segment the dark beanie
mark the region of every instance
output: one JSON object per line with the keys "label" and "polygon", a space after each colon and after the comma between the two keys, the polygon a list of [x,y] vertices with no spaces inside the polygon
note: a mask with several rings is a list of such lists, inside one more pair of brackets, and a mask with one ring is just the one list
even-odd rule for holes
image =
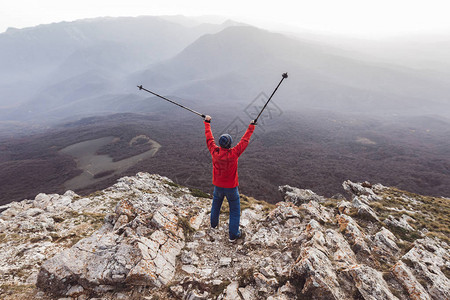
{"label": "dark beanie", "polygon": [[227,148],[227,149],[231,147],[232,141],[232,137],[228,134],[224,134],[220,136],[219,141],[219,145],[223,148]]}

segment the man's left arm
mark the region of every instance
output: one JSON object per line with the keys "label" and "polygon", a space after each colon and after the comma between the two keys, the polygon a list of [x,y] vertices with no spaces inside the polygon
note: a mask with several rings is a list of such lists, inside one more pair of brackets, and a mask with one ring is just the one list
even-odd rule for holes
{"label": "man's left arm", "polygon": [[205,118],[204,125],[205,123],[205,131],[206,143],[210,153],[217,147],[211,130],[211,124],[210,126],[211,117],[207,115]]}

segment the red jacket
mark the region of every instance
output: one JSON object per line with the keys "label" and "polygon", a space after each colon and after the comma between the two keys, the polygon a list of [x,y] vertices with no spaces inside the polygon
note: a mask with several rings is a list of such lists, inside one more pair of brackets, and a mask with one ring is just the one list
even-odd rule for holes
{"label": "red jacket", "polygon": [[255,128],[254,124],[250,124],[244,135],[235,147],[228,149],[223,148],[216,145],[211,129],[210,123],[205,122],[205,133],[207,146],[211,154],[213,163],[213,184],[218,187],[227,188],[233,188],[239,185],[238,182],[238,158],[244,151],[248,145],[251,136]]}

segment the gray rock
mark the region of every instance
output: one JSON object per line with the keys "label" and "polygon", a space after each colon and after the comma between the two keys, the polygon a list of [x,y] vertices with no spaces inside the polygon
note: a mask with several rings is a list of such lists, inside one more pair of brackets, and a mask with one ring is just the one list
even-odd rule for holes
{"label": "gray rock", "polygon": [[229,257],[222,257],[224,258],[220,258],[220,263],[219,261],[220,266],[229,266],[231,263],[232,259]]}
{"label": "gray rock", "polygon": [[413,267],[412,272],[415,277],[425,279],[426,283],[426,289],[433,299],[450,299],[450,279],[446,277],[442,270],[448,263],[450,259],[450,251],[447,244],[445,242],[441,242],[427,237],[423,239],[416,240],[413,248],[402,257],[402,262],[407,262],[409,266]]}
{"label": "gray rock", "polygon": [[343,271],[345,273],[350,274],[354,281],[356,287],[364,299],[373,300],[380,300],[387,299],[385,300],[399,299],[393,295],[388,286],[386,282],[383,278],[381,273],[368,266],[364,265],[356,265]]}
{"label": "gray rock", "polygon": [[241,300],[242,298],[240,297],[238,292],[239,284],[237,281],[233,281],[227,286],[226,291],[226,295],[224,299],[229,300]]}
{"label": "gray rock", "polygon": [[389,215],[387,219],[384,220],[384,222],[387,226],[391,226],[403,229],[409,231],[414,231],[414,228],[407,222],[413,219],[405,215],[402,215],[402,218],[398,219],[397,219],[391,215]]}
{"label": "gray rock", "polygon": [[245,286],[247,287],[240,288],[238,289],[240,293],[242,296],[243,300],[251,300],[256,299],[256,293],[255,289],[250,286]]}
{"label": "gray rock", "polygon": [[358,197],[355,197],[353,201],[353,205],[358,209],[357,214],[360,217],[367,220],[376,222],[380,222],[380,221],[377,215],[373,209],[369,206],[366,204],[359,201]]}
{"label": "gray rock", "polygon": [[304,247],[301,251],[300,255],[297,259],[297,263],[291,268],[291,279],[300,282],[304,282],[304,284],[301,288],[301,295],[305,296],[314,294],[316,299],[343,299],[347,297],[343,294],[339,287],[339,283],[333,266],[327,255],[323,252],[313,247]]}
{"label": "gray rock", "polygon": [[355,183],[349,180],[346,180],[342,185],[345,191],[349,192],[352,196],[366,196],[367,201],[377,201],[381,200],[381,197],[376,194],[373,189],[373,187],[370,183],[364,182],[366,183]]}
{"label": "gray rock", "polygon": [[417,280],[414,276],[409,268],[401,261],[399,261],[392,267],[392,272],[397,279],[403,286],[408,293],[411,299],[424,300],[431,300],[430,295],[426,292],[424,288]]}
{"label": "gray rock", "polygon": [[344,200],[340,202],[339,202],[337,206],[340,213],[345,214],[349,214],[350,210],[353,206],[353,204],[351,202]]}
{"label": "gray rock", "polygon": [[339,222],[339,227],[340,231],[344,233],[344,234],[348,239],[350,243],[354,248],[356,252],[360,252],[360,251],[364,252],[368,254],[370,253],[370,249],[367,244],[365,235],[361,231],[360,227],[351,217],[344,214],[342,214],[337,217],[338,224]]}
{"label": "gray rock", "polygon": [[312,191],[307,189],[300,189],[286,185],[285,185],[278,188],[282,195],[285,201],[294,203],[295,205],[299,206],[303,203],[305,203],[311,201],[316,201],[321,202],[325,200],[325,198],[321,196],[318,195]]}
{"label": "gray rock", "polygon": [[390,231],[383,227],[380,231],[375,234],[374,238],[374,242],[379,248],[385,252],[391,252],[396,253],[400,250],[396,243],[397,239]]}
{"label": "gray rock", "polygon": [[311,201],[303,204],[302,203],[301,208],[305,209],[309,214],[317,220],[318,220],[324,223],[330,222],[332,219],[332,213],[325,207],[319,204],[319,203],[315,201]]}
{"label": "gray rock", "polygon": [[[297,199],[298,206],[291,202],[282,201],[269,211],[267,205],[258,204],[241,212],[242,229],[246,234],[245,240],[238,244],[228,243],[228,216],[222,213],[219,226],[215,231],[209,228],[210,199],[193,197],[188,189],[171,185],[169,179],[158,175],[139,173],[135,176],[121,178],[114,186],[84,198],[68,192],[63,195],[40,194],[33,200],[11,203],[0,215],[1,242],[0,247],[0,280],[7,285],[38,284],[42,298],[73,297],[83,300],[95,293],[99,299],[151,298],[204,299],[352,299],[356,294],[366,299],[396,299],[391,293],[397,289],[402,297],[414,299],[449,299],[448,291],[449,281],[445,274],[450,268],[449,246],[438,239],[425,238],[416,241],[413,248],[401,257],[397,238],[375,221],[378,217],[368,204],[382,194],[385,187],[365,183],[348,185],[352,193],[352,202],[338,203],[339,212],[319,204],[322,199],[310,200],[316,196],[298,189],[289,189],[291,199]],[[357,208],[359,215],[375,222],[369,222],[346,215]],[[414,225],[414,219],[404,215],[395,222]],[[381,274],[389,263],[394,265],[385,280]],[[398,210],[413,216],[420,213],[409,208]],[[408,203],[419,204],[417,200],[404,198]]]}

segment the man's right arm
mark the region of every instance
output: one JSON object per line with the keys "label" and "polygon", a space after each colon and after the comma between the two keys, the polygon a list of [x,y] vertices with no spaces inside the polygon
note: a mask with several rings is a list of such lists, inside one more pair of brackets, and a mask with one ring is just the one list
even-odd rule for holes
{"label": "man's right arm", "polygon": [[250,140],[250,138],[253,133],[255,129],[255,123],[252,121],[245,133],[239,142],[235,147],[237,155],[240,156],[244,151],[248,145]]}

